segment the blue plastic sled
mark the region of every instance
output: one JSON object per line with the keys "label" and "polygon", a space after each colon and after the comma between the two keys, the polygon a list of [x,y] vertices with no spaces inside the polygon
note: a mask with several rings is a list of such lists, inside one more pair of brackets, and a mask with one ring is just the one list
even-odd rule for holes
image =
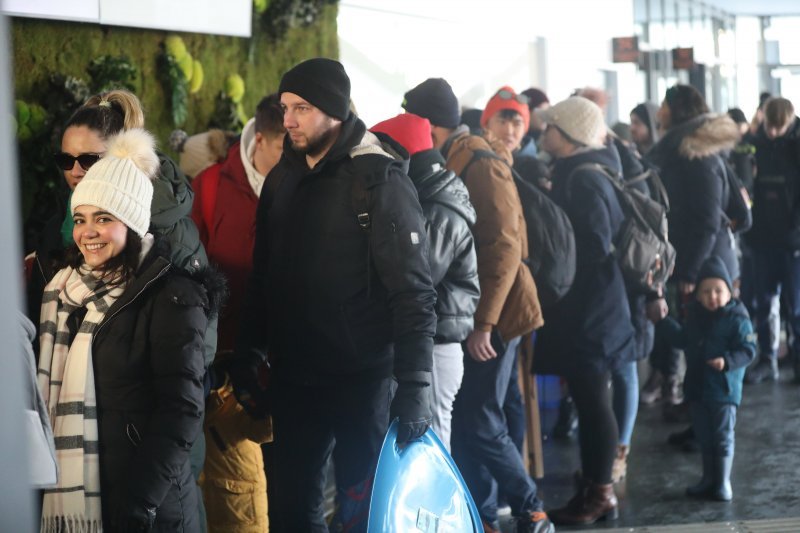
{"label": "blue plastic sled", "polygon": [[380,453],[372,492],[368,525],[368,533],[463,533],[483,531],[478,511],[463,479],[452,459],[434,432],[430,429],[419,439],[412,442],[401,449],[396,445],[397,425],[396,419],[390,425]]}

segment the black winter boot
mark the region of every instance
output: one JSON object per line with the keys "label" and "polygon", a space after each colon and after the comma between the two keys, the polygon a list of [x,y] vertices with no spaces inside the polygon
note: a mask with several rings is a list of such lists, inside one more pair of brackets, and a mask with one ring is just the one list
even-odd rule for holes
{"label": "black winter boot", "polygon": [[686,489],[686,495],[690,497],[699,498],[704,498],[709,497],[714,486],[715,476],[715,468],[714,457],[711,452],[705,450],[702,454],[702,463],[703,471],[701,480],[696,484],[691,486]]}
{"label": "black winter boot", "polygon": [[745,377],[745,382],[749,384],[755,384],[767,381],[778,381],[779,377],[778,361],[776,356],[770,357],[766,357],[762,356],[751,366],[747,369]]}
{"label": "black winter boot", "polygon": [[714,456],[714,486],[711,492],[711,498],[718,501],[728,501],[732,500],[733,494],[730,479],[733,461],[733,455],[725,456]]}
{"label": "black winter boot", "polygon": [[575,407],[574,402],[570,396],[566,396],[560,401],[557,421],[552,430],[552,434],[554,438],[566,439],[574,436],[578,428],[578,420],[577,411]]}

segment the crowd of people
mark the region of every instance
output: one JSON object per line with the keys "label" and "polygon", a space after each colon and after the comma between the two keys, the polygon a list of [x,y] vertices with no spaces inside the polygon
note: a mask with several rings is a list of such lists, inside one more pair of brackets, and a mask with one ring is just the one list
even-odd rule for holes
{"label": "crowd of people", "polygon": [[[286,71],[276,93],[263,97],[240,135],[216,130],[171,138],[180,163],[158,152],[136,95],[121,89],[93,96],[68,119],[55,160],[64,176],[65,202],[44,228],[36,250],[28,258],[28,318],[19,317],[35,351],[41,421],[54,446],[58,481],[42,488],[41,531],[287,532],[366,531],[374,470],[387,428],[396,418],[398,446],[406,446],[432,428],[452,455],[479,510],[484,532],[499,532],[499,512],[508,505],[518,532],[550,533],[558,525],[588,524],[618,516],[614,483],[624,477],[639,403],[663,402],[665,418],[691,421],[691,427],[670,439],[701,449],[703,479],[686,489],[688,497],[730,501],[736,413],[744,383],[777,379],[781,308],[785,310],[796,379],[800,377],[800,123],[789,100],[766,96],[751,123],[736,108],[723,115],[710,113],[702,95],[691,86],[676,84],[657,103],[640,103],[630,113],[630,129],[606,127],[604,91],[587,87],[552,105],[541,89],[498,88],[483,110],[463,110],[446,79],[429,78],[401,95],[404,112],[367,128],[350,100],[350,81],[340,62],[315,57]],[[519,371],[561,376],[563,395],[558,433],[579,435],[580,465],[575,496],[558,509],[543,503],[523,459],[527,409],[518,385]],[[640,283],[630,277],[623,235],[639,215],[633,201],[647,202],[662,214],[673,257],[650,257]],[[541,231],[556,231],[570,238],[567,287],[554,287],[542,269]],[[336,511],[326,520],[324,487],[331,458],[336,486]],[[557,228],[540,228],[542,205],[560,216]],[[647,357],[652,371],[640,394],[637,363]]]}

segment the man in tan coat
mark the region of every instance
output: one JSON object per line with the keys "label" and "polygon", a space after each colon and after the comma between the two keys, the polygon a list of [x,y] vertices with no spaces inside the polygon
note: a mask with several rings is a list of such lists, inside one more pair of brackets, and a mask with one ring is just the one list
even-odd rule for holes
{"label": "man in tan coat", "polygon": [[[540,327],[543,321],[533,278],[524,262],[528,255],[527,231],[519,198],[510,168],[511,155],[501,142],[492,146],[485,139],[470,134],[467,126],[459,126],[459,105],[450,85],[444,80],[431,78],[406,93],[403,106],[407,111],[430,119],[434,145],[446,158],[446,166],[464,179],[477,215],[477,221],[473,229],[477,252],[481,296],[474,318],[474,329],[467,339],[464,375],[462,386],[454,406],[452,442],[453,455],[479,509],[486,531],[499,531],[497,520],[497,485],[505,493],[517,521],[517,532],[550,532],[555,530],[543,510],[535,483],[528,475],[519,452],[508,434],[503,407],[510,375],[521,337]],[[494,152],[505,161],[495,157],[473,157],[476,151]]]}

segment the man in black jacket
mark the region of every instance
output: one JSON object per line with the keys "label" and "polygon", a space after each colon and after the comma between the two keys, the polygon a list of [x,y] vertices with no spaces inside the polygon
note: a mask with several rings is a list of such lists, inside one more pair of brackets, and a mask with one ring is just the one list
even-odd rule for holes
{"label": "man in black jacket", "polygon": [[335,465],[338,507],[335,523],[348,524],[352,531],[365,531],[371,479],[389,421],[391,392],[397,379],[397,391],[391,403],[391,416],[399,416],[398,443],[403,444],[422,435],[430,422],[430,391],[433,337],[436,329],[435,299],[428,262],[424,220],[414,187],[397,160],[392,159],[349,108],[350,81],[340,63],[319,57],[299,64],[283,75],[279,89],[287,133],[283,156],[268,178],[279,183],[273,195],[261,195],[257,214],[253,272],[236,349],[237,361],[231,370],[236,392],[246,409],[263,416],[264,396],[253,369],[268,356],[272,371],[269,395],[275,436],[276,500],[269,505],[277,511],[270,526],[273,531],[328,532],[322,510],[325,463],[332,453]]}
{"label": "man in black jacket", "polygon": [[788,309],[788,327],[791,331],[793,339],[790,352],[794,355],[795,379],[800,379],[800,366],[797,361],[800,347],[800,120],[796,117],[792,103],[784,98],[772,98],[766,101],[764,108],[764,121],[752,139],[755,149],[757,172],[753,187],[753,226],[744,238],[753,251],[755,282],[756,319],[759,349],[759,361],[749,369],[745,379],[749,383],[778,379],[777,353],[779,340],[770,326],[770,313],[773,301],[783,293]]}

